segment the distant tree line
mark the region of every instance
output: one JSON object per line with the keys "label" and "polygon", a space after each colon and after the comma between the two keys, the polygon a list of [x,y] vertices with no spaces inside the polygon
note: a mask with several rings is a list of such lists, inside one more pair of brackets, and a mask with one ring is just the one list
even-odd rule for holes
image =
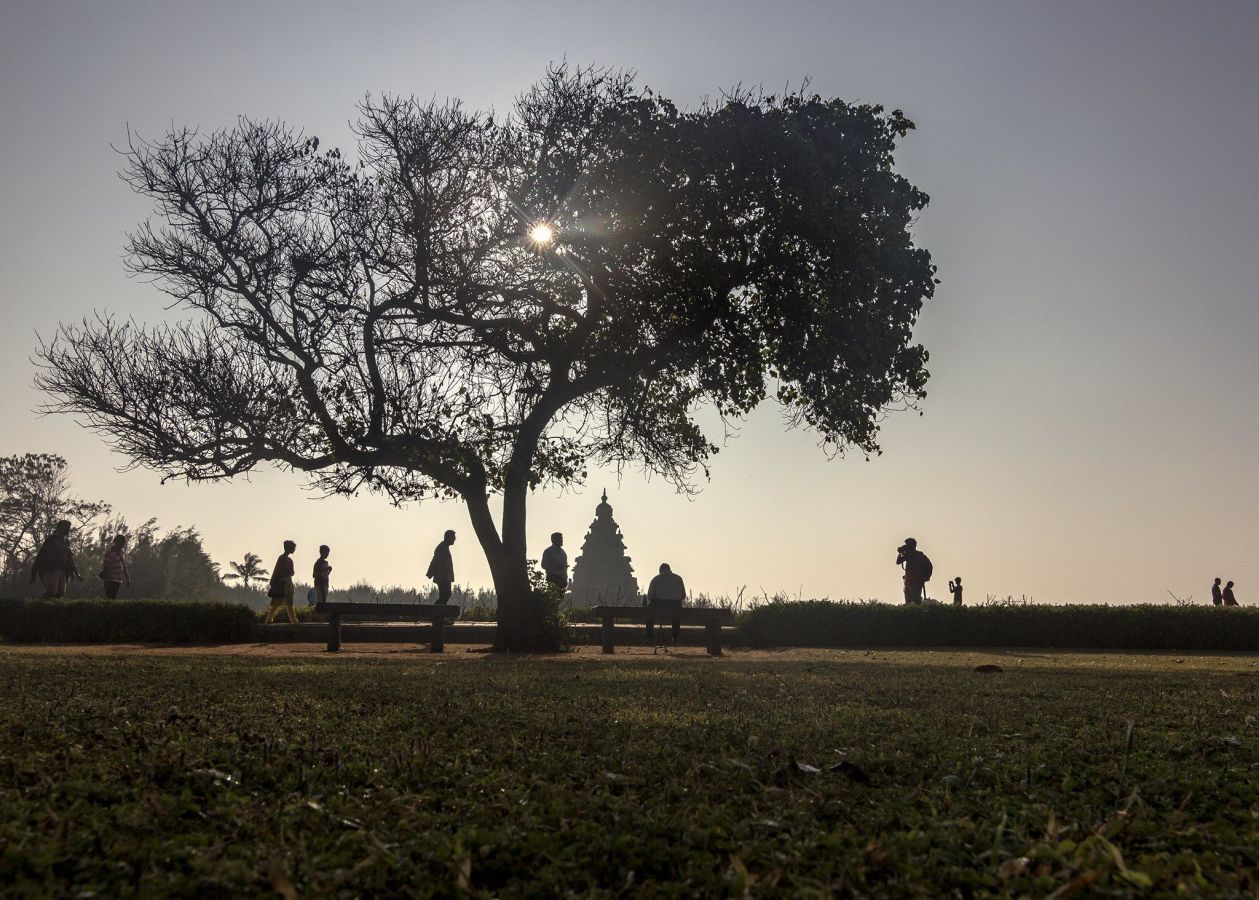
{"label": "distant tree line", "polygon": [[[30,453],[0,458],[0,597],[37,597],[41,587],[31,584],[31,564],[42,542],[62,519],[72,522],[71,542],[82,581],[71,581],[65,594],[69,598],[101,597],[104,587],[99,577],[104,555],[116,534],[128,536],[126,555],[132,584],[122,590],[125,599],[168,599],[237,602],[257,609],[267,606],[265,591],[269,574],[266,561],[258,554],[245,551],[239,561],[228,561],[226,574],[209,556],[195,527],[178,527],[164,532],[152,518],[134,527],[103,501],[86,501],[72,492],[67,461],[56,454]],[[421,591],[397,586],[382,588],[360,582],[332,591],[331,598],[356,602],[431,602],[431,588]],[[490,614],[498,607],[494,591],[456,585],[451,600],[465,610],[480,610]],[[304,601],[307,585],[299,579],[299,604]]]}
{"label": "distant tree line", "polygon": [[31,453],[0,458],[0,552],[4,553],[0,575],[0,595],[12,597],[28,596],[34,591],[30,583],[31,564],[39,547],[60,519],[72,523],[71,539],[77,565],[84,581],[70,581],[67,597],[99,597],[103,586],[98,576],[107,547],[117,534],[128,536],[127,558],[132,581],[125,594],[132,598],[176,598],[192,600],[226,599],[231,592],[221,581],[218,567],[210,558],[195,527],[180,527],[167,531],[160,530],[154,518],[132,527],[104,501],[88,501],[72,494],[67,461],[56,454]]}

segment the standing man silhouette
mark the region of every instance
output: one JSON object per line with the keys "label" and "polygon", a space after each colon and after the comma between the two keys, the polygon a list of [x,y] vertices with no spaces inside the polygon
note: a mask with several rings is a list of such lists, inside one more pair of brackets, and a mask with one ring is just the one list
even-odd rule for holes
{"label": "standing man silhouette", "polygon": [[896,565],[904,565],[904,603],[909,604],[922,604],[926,584],[931,577],[933,569],[931,561],[925,554],[918,550],[916,540],[912,537],[906,539],[898,550]]}
{"label": "standing man silhouette", "polygon": [[453,563],[450,548],[456,540],[456,534],[454,530],[447,530],[444,534],[443,541],[437,545],[426,574],[437,586],[439,590],[438,602],[444,604],[448,603],[451,597],[454,578]]}
{"label": "standing man silhouette", "polygon": [[1221,578],[1216,577],[1211,588],[1211,592],[1213,605],[1218,606],[1222,606],[1222,599]]}
{"label": "standing man silhouette", "polygon": [[1229,580],[1224,588],[1222,596],[1222,605],[1226,607],[1234,607],[1239,606],[1238,602],[1235,597],[1233,590],[1234,582]]}
{"label": "standing man silhouette", "polygon": [[555,531],[551,536],[552,543],[544,551],[541,558],[541,566],[546,576],[548,584],[558,589],[558,593],[562,596],[568,585],[568,564],[566,552],[563,548],[563,534]]}
{"label": "standing man silhouette", "polygon": [[954,580],[948,582],[948,588],[952,595],[954,605],[962,605],[963,601],[963,588],[961,576],[957,576]]}
{"label": "standing man silhouette", "polygon": [[313,565],[312,574],[315,605],[326,603],[328,597],[332,567],[328,560],[330,549],[328,545],[320,545],[319,550],[319,556]]}

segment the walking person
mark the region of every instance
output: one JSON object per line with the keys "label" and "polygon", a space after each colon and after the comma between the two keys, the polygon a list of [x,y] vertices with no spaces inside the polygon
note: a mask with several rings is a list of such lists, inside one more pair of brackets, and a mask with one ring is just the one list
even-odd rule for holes
{"label": "walking person", "polygon": [[[686,597],[686,589],[682,578],[672,571],[669,564],[663,562],[659,568],[659,574],[650,581],[645,606],[657,608],[682,608]],[[672,641],[675,646],[680,635],[680,622],[674,621],[672,625]],[[653,621],[647,621],[647,642],[651,643],[653,636]]]}
{"label": "walking person", "polygon": [[1234,581],[1228,581],[1223,590],[1222,595],[1222,605],[1226,607],[1235,607],[1239,606],[1238,602],[1235,597],[1233,589]]}
{"label": "walking person", "polygon": [[56,525],[53,531],[40,547],[32,565],[31,582],[40,581],[44,589],[40,599],[59,599],[64,596],[69,578],[83,580],[75,563],[69,537],[72,527],[71,521],[61,520]]}
{"label": "walking person", "polygon": [[127,541],[127,536],[120,534],[115,537],[110,547],[104,554],[100,576],[104,583],[105,595],[107,599],[117,599],[119,591],[123,584],[130,585],[129,572],[124,555],[124,551]]}
{"label": "walking person", "polygon": [[448,529],[444,534],[443,541],[436,546],[434,553],[426,574],[437,586],[439,592],[438,603],[445,604],[450,601],[454,579],[453,561],[450,549],[456,539],[456,532]]}
{"label": "walking person", "polygon": [[328,561],[330,549],[327,545],[320,545],[319,550],[319,557],[314,563],[312,575],[315,605],[319,605],[326,602],[328,598],[330,577],[332,567]]}
{"label": "walking person", "polygon": [[563,534],[555,531],[551,536],[552,543],[544,551],[541,558],[541,567],[545,574],[548,584],[555,589],[561,598],[568,587],[568,566],[567,555],[563,548]]}
{"label": "walking person", "polygon": [[906,539],[898,550],[896,564],[904,566],[904,603],[909,604],[922,604],[926,582],[930,580],[933,570],[932,563],[925,553],[917,549],[917,541],[912,537]]}
{"label": "walking person", "polygon": [[278,558],[272,571],[268,592],[271,603],[264,623],[271,624],[281,609],[285,611],[291,624],[296,624],[297,620],[293,607],[295,566],[292,557],[297,545],[289,539],[283,542],[284,553]]}
{"label": "walking person", "polygon": [[963,605],[963,588],[961,576],[957,576],[955,579],[948,582],[948,588],[953,597],[953,605]]}
{"label": "walking person", "polygon": [[1212,601],[1214,606],[1221,606],[1223,602],[1221,584],[1221,578],[1216,577],[1211,588]]}

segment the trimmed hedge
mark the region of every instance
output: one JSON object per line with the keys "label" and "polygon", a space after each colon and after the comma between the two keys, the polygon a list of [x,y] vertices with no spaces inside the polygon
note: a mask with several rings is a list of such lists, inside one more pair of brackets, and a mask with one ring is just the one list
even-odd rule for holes
{"label": "trimmed hedge", "polygon": [[1145,605],[1129,606],[1085,605],[1017,605],[955,606],[942,604],[914,606],[810,600],[802,602],[776,602],[750,610],[739,619],[739,643],[752,647],[1041,647],[1111,649],[1259,651],[1259,609]]}
{"label": "trimmed hedge", "polygon": [[98,600],[0,600],[0,641],[12,643],[244,643],[258,640],[258,625],[253,611],[243,605],[212,602],[190,602],[147,600]]}

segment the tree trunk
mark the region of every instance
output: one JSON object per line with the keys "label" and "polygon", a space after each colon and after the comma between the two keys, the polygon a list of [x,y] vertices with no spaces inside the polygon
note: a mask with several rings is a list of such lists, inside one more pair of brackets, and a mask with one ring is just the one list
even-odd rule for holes
{"label": "tree trunk", "polygon": [[527,490],[514,484],[507,487],[504,496],[502,538],[494,525],[489,509],[488,498],[481,496],[466,498],[474,530],[484,551],[490,568],[498,603],[495,649],[519,652],[554,652],[559,649],[558,633],[548,625],[544,601],[530,590],[527,566],[525,534],[525,503]]}

